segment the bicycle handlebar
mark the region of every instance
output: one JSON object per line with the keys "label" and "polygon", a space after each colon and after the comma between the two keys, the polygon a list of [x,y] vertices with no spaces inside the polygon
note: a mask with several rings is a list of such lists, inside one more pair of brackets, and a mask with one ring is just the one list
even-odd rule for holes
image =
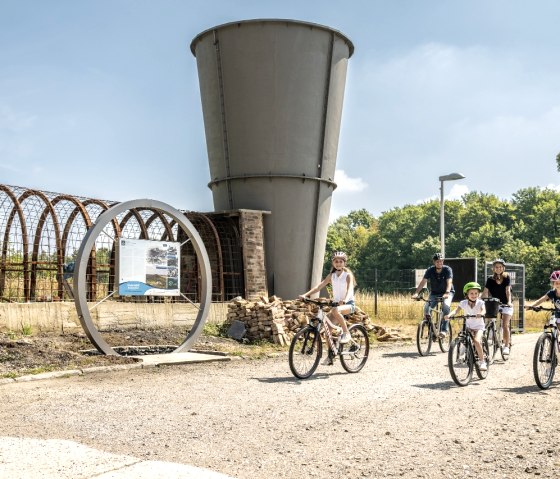
{"label": "bicycle handlebar", "polygon": [[301,299],[306,303],[309,303],[314,304],[320,307],[335,307],[340,305],[336,302],[332,301],[326,301],[328,302],[315,300],[306,297]]}
{"label": "bicycle handlebar", "polygon": [[536,312],[545,311],[556,311],[556,308],[551,308],[540,306],[526,306],[527,309],[532,310]]}
{"label": "bicycle handlebar", "polygon": [[413,298],[414,300],[419,301],[429,302],[432,301],[439,302],[443,302],[444,300],[444,298],[440,297],[433,298],[432,300],[424,298],[424,296],[422,295],[420,295],[415,298]]}
{"label": "bicycle handlebar", "polygon": [[484,316],[470,315],[456,315],[448,318],[450,319],[448,320],[457,319],[462,319],[475,318],[479,318],[484,319]]}

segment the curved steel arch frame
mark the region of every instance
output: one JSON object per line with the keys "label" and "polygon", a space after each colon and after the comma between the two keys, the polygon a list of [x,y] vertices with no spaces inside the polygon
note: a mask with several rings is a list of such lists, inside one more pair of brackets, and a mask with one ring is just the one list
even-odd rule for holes
{"label": "curved steel arch frame", "polygon": [[209,258],[200,236],[186,216],[178,210],[165,203],[148,199],[138,199],[117,204],[101,214],[92,227],[87,232],[78,251],[73,279],[75,303],[79,319],[85,332],[90,340],[99,351],[107,355],[119,355],[102,337],[93,322],[90,313],[87,302],[86,274],[89,258],[97,238],[107,224],[115,219],[119,214],[134,208],[149,209],[162,212],[172,217],[185,232],[191,241],[195,250],[200,269],[201,283],[200,307],[194,325],[182,344],[173,351],[175,353],[188,351],[196,341],[202,330],[208,315],[211,304],[211,274]]}

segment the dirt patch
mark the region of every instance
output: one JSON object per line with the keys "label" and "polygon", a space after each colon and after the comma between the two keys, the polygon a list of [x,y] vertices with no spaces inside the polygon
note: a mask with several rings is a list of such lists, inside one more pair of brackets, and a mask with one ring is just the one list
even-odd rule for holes
{"label": "dirt patch", "polygon": [[[132,363],[138,360],[124,356],[109,356],[98,354],[85,334],[79,333],[62,335],[51,333],[36,334],[27,336],[4,333],[0,333],[0,377],[15,377],[28,374],[37,374],[43,372]],[[186,333],[179,329],[152,329],[148,330],[107,331],[102,333],[103,339],[114,348],[132,346],[144,348],[150,346],[166,346],[177,347],[184,341]],[[201,335],[192,350],[216,351],[243,356],[266,354],[266,350],[275,350],[274,346],[243,344],[229,338]]]}

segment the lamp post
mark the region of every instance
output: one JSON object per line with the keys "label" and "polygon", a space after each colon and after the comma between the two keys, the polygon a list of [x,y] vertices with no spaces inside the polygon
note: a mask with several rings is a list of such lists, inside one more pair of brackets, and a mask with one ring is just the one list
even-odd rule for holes
{"label": "lamp post", "polygon": [[441,253],[445,259],[445,251],[444,228],[444,181],[450,181],[457,180],[466,178],[465,176],[459,173],[450,173],[452,174],[444,175],[439,177],[440,185],[440,241]]}

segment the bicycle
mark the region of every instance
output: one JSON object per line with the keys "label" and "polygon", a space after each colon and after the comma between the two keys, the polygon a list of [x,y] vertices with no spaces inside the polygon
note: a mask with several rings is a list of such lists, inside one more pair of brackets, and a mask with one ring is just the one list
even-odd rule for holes
{"label": "bicycle", "polygon": [[504,354],[503,350],[505,346],[509,347],[511,352],[512,343],[511,340],[511,332],[510,335],[510,344],[508,345],[503,344],[503,328],[501,308],[508,306],[500,303],[499,299],[495,298],[485,298],[486,312],[485,319],[487,319],[485,336],[489,346],[490,356],[490,361],[492,364],[495,360],[499,349],[503,361],[508,361],[510,354]]}
{"label": "bicycle", "polygon": [[481,370],[478,362],[479,360],[471,333],[467,330],[466,323],[467,318],[476,316],[462,315],[454,316],[455,319],[463,319],[462,327],[456,339],[451,343],[448,354],[448,365],[453,381],[459,386],[466,386],[471,382],[473,374],[473,370],[475,370],[479,379],[485,379],[488,374],[488,370],[490,365],[488,360],[489,356],[488,342],[483,334],[482,342],[483,354],[487,364],[487,370]]}
{"label": "bicycle", "polygon": [[557,322],[560,321],[560,310],[553,308],[549,308],[537,306],[527,308],[537,312],[544,311],[554,312],[544,326],[544,331],[539,337],[535,346],[533,357],[533,370],[534,376],[537,386],[541,389],[547,389],[551,386],[558,363],[558,355],[560,352],[560,346],[558,342],[558,326]]}
{"label": "bicycle", "polygon": [[328,356],[332,361],[338,355],[343,368],[350,373],[357,373],[363,368],[367,361],[369,353],[369,339],[366,329],[360,324],[353,324],[348,328],[351,339],[348,343],[341,344],[338,337],[334,336],[331,329],[342,329],[332,323],[325,312],[325,308],[337,306],[337,303],[320,301],[304,298],[303,302],[318,306],[316,316],[310,320],[309,324],[300,329],[292,339],[289,350],[289,366],[294,376],[300,379],[309,378],[315,371],[319,364],[323,351],[323,337],[328,349]]}
{"label": "bicycle", "polygon": [[[444,299],[440,297],[435,299],[436,303],[435,308],[429,307],[430,314],[425,314],[422,320],[418,325],[416,339],[417,337],[417,347],[418,351],[421,356],[426,356],[430,353],[432,342],[438,341],[441,352],[447,352],[451,343],[453,337],[451,323],[448,324],[448,328],[447,337],[441,337],[440,334],[443,317],[442,304]],[[416,299],[416,301],[422,301],[429,303],[430,299],[425,299],[422,292]],[[434,315],[436,319],[434,320]]]}

